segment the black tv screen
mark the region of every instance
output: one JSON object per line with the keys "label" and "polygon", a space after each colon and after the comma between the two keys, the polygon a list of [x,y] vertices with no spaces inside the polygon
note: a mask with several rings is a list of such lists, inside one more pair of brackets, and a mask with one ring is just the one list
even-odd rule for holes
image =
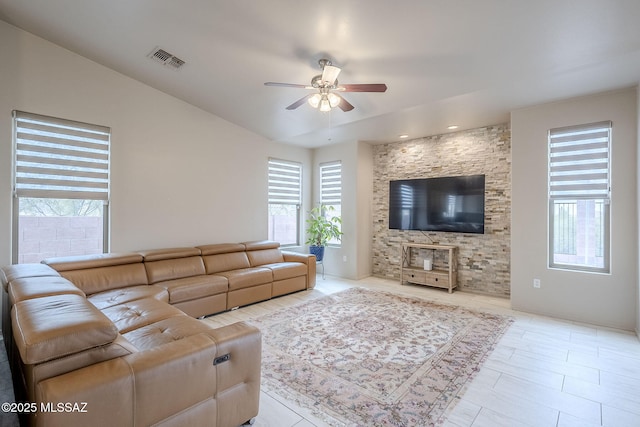
{"label": "black tv screen", "polygon": [[485,175],[445,177],[401,180],[389,181],[389,229],[456,232],[484,234]]}

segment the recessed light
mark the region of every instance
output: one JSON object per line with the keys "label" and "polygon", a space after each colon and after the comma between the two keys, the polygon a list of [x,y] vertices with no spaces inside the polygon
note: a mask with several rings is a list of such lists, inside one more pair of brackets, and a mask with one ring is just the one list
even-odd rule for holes
{"label": "recessed light", "polygon": [[402,134],[398,136],[400,137],[398,138],[405,139],[409,137],[409,135],[407,134]]}
{"label": "recessed light", "polygon": [[451,125],[447,127],[447,129],[452,130],[454,130],[458,128],[460,126],[456,125]]}

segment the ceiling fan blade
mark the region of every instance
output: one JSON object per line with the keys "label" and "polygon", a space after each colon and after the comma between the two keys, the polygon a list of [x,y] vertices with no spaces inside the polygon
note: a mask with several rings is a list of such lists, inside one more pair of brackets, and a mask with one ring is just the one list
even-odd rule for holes
{"label": "ceiling fan blade", "polygon": [[299,107],[305,103],[309,97],[310,97],[314,94],[309,94],[295,102],[287,107],[285,108],[288,110],[293,110]]}
{"label": "ceiling fan blade", "polygon": [[336,89],[345,92],[386,92],[387,88],[386,84],[342,84]]}
{"label": "ceiling fan blade", "polygon": [[284,83],[272,82],[265,82],[264,85],[266,86],[287,87],[299,88],[310,89],[315,89],[312,87],[307,85],[297,84]]}
{"label": "ceiling fan blade", "polygon": [[340,98],[340,102],[337,106],[345,112],[346,112],[350,111],[354,109],[354,106],[347,101],[341,96],[337,94],[334,94]]}
{"label": "ceiling fan blade", "polygon": [[334,84],[341,70],[341,69],[335,66],[329,65],[325,65],[323,69],[322,78],[322,82],[326,82],[330,85]]}

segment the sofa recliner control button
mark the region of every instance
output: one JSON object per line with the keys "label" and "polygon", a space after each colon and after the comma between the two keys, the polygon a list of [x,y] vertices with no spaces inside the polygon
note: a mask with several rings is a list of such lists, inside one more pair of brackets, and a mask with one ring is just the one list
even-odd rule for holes
{"label": "sofa recliner control button", "polygon": [[227,361],[230,360],[230,353],[214,358],[213,364],[214,366]]}

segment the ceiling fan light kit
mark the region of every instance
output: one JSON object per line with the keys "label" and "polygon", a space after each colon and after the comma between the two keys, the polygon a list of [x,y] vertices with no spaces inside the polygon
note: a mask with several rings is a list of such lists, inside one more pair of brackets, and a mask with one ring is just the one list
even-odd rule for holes
{"label": "ceiling fan light kit", "polygon": [[307,100],[309,104],[310,105],[314,108],[318,108],[322,97],[318,92],[310,97]]}
{"label": "ceiling fan light kit", "polygon": [[328,100],[329,103],[332,108],[337,107],[341,100],[340,96],[330,92],[327,96]]}
{"label": "ceiling fan light kit", "polygon": [[323,112],[327,112],[336,107],[338,107],[346,112],[354,109],[354,106],[333,91],[348,92],[385,92],[388,87],[384,84],[357,84],[339,85],[337,78],[341,70],[339,67],[333,66],[330,60],[321,58],[318,62],[323,74],[314,76],[311,81],[311,86],[296,84],[269,82],[263,83],[267,86],[275,86],[301,88],[319,91],[316,93],[304,97],[285,108],[288,110],[296,109],[307,101],[309,105]]}
{"label": "ceiling fan light kit", "polygon": [[307,101],[313,108],[316,108],[323,112],[327,112],[334,108],[338,106],[341,100],[341,97],[333,93],[329,92],[330,93],[317,93],[309,97]]}

